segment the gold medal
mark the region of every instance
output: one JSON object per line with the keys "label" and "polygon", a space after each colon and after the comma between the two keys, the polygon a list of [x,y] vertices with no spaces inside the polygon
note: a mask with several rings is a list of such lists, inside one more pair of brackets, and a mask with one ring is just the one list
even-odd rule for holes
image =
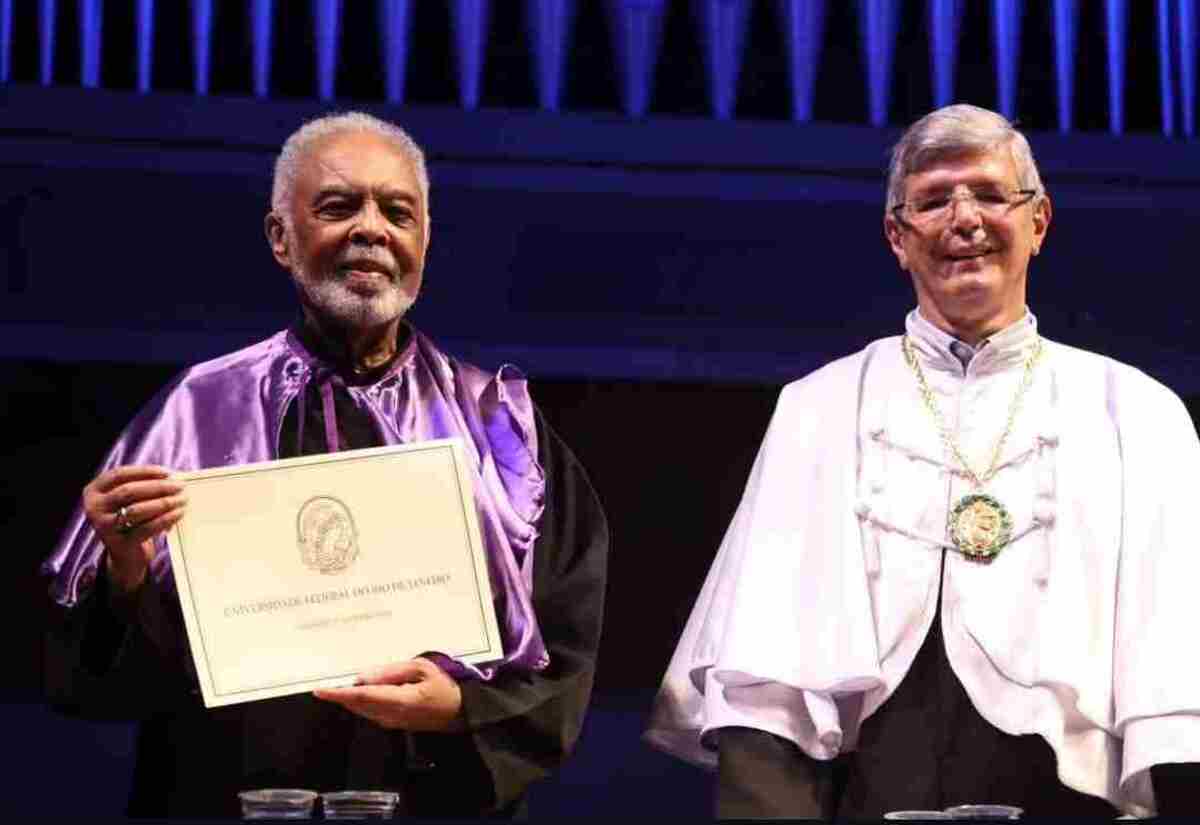
{"label": "gold medal", "polygon": [[948,531],[954,544],[966,557],[983,562],[991,561],[1010,541],[1012,534],[1012,519],[1006,508],[994,497],[984,494],[969,494],[960,499],[951,511],[948,522]]}

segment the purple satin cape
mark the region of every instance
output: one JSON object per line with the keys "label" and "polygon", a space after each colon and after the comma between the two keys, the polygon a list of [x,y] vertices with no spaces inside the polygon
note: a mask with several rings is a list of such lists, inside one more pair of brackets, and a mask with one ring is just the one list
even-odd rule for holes
{"label": "purple satin cape", "polygon": [[[498,667],[529,671],[545,669],[549,659],[531,603],[534,541],[544,504],[545,481],[538,454],[533,407],[523,375],[508,365],[493,375],[443,354],[424,336],[413,329],[408,345],[383,377],[373,384],[344,386],[354,402],[369,413],[386,445],[461,436],[474,473],[475,497],[505,655],[497,665],[480,668],[453,661],[449,667],[457,677],[490,679]],[[276,459],[283,418],[290,404],[307,385],[340,380],[329,366],[307,351],[293,332],[285,330],[258,344],[187,369],[142,409],[117,440],[100,470],[127,464],[157,464],[179,472]],[[41,568],[51,578],[51,596],[62,605],[72,607],[94,582],[103,547],[80,508],[75,511],[57,547]],[[150,570],[159,586],[175,590],[165,538],[160,539]]]}

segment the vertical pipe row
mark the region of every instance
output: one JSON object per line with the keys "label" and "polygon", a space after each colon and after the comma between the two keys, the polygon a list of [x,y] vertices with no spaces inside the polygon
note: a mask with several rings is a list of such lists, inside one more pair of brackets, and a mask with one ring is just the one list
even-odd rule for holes
{"label": "vertical pipe row", "polygon": [[1107,41],[1108,84],[1109,98],[1109,129],[1113,134],[1120,135],[1124,130],[1124,90],[1126,55],[1127,13],[1127,0],[1105,0],[1105,26]]}
{"label": "vertical pipe row", "polygon": [[316,54],[316,78],[318,98],[323,101],[330,101],[334,96],[338,58],[338,54],[341,14],[341,0],[313,0],[314,43]]}
{"label": "vertical pipe row", "polygon": [[250,9],[250,19],[252,62],[252,82],[254,95],[260,98],[267,97],[270,89],[273,4],[273,0],[253,0]]}
{"label": "vertical pipe row", "polygon": [[777,11],[785,42],[788,59],[791,90],[791,108],[793,121],[806,122],[812,120],[815,82],[824,30],[825,10],[825,0],[777,0]]}
{"label": "vertical pipe row", "polygon": [[534,57],[534,69],[540,110],[555,112],[560,110],[564,88],[564,74],[569,41],[577,10],[576,0],[526,0],[526,22],[528,37]]}
{"label": "vertical pipe row", "polygon": [[694,0],[704,50],[711,110],[716,118],[726,120],[731,119],[735,107],[749,11],[749,0]]}
{"label": "vertical pipe row", "polygon": [[381,51],[385,82],[385,93],[387,101],[394,104],[403,102],[409,49],[412,3],[408,0],[379,0],[378,9],[378,22],[382,44]]}
{"label": "vertical pipe row", "polygon": [[992,0],[992,27],[999,112],[1010,120],[1016,119],[1018,80],[1022,37],[1021,24],[1023,9],[1023,0]]}
{"label": "vertical pipe row", "polygon": [[192,4],[193,77],[193,85],[195,93],[202,96],[208,94],[210,88],[212,35],[213,29],[213,0],[191,0]]}
{"label": "vertical pipe row", "polygon": [[962,12],[961,0],[927,0],[927,16],[929,28],[930,54],[934,103],[936,108],[948,105],[954,100],[955,77]]}
{"label": "vertical pipe row", "polygon": [[[1162,133],[1166,136],[1196,134],[1199,0],[1155,0]],[[665,0],[608,0],[623,108],[632,117],[642,117],[649,109],[666,5]],[[693,0],[705,55],[711,111],[717,119],[733,117],[752,0]],[[824,32],[827,0],[773,0],[788,59],[792,119],[801,122],[812,119],[815,81]],[[569,35],[578,12],[578,0],[525,0],[525,12],[540,109],[553,112],[562,106]],[[858,0],[860,39],[866,65],[869,120],[876,127],[887,124],[901,0]],[[452,0],[451,9],[460,103],[467,110],[479,107],[491,0]],[[1024,0],[990,0],[998,110],[1011,120],[1017,115]],[[953,101],[964,0],[926,0],[934,105],[941,107]],[[1052,0],[1057,127],[1063,132],[1073,131],[1080,0]],[[395,104],[404,101],[413,9],[413,0],[377,0],[387,101]],[[1129,0],[1104,0],[1109,132],[1119,135],[1125,131]],[[335,95],[343,0],[312,0],[318,98],[329,101]],[[77,0],[81,86],[92,88],[101,84],[104,0]],[[249,0],[253,93],[260,98],[270,94],[274,0]],[[194,90],[198,96],[210,93],[214,22],[214,0],[190,0]],[[137,90],[143,94],[152,90],[156,0],[135,0]],[[58,0],[38,0],[39,80],[44,86],[53,83]],[[11,82],[14,0],[0,0],[0,83]]]}
{"label": "vertical pipe row", "polygon": [[867,68],[869,114],[871,125],[884,126],[887,121],[893,74],[893,60],[898,21],[898,0],[859,0],[860,20],[860,40]]}
{"label": "vertical pipe row", "polygon": [[101,70],[103,10],[103,0],[78,0],[80,43],[80,84],[87,88],[94,88],[99,86]]}
{"label": "vertical pipe row", "polygon": [[1065,134],[1073,129],[1074,79],[1076,63],[1076,42],[1078,23],[1078,0],[1054,0],[1054,23],[1056,90],[1059,130]]}

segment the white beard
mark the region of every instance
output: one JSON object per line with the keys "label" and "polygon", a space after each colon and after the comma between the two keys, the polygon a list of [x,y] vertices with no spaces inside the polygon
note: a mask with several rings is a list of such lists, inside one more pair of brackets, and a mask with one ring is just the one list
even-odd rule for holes
{"label": "white beard", "polygon": [[348,288],[344,282],[336,277],[328,278],[313,278],[306,272],[302,274],[293,274],[293,280],[306,302],[320,314],[341,326],[352,328],[361,328],[381,326],[403,316],[416,300],[404,292],[396,282],[389,282],[383,290],[373,295],[363,295]]}

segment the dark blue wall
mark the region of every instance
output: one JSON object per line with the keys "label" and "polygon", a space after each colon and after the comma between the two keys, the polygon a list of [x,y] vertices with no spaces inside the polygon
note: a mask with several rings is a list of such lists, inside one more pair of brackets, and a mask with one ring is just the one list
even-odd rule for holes
{"label": "dark blue wall", "polygon": [[[377,107],[373,110],[406,126],[427,146],[432,160],[434,229],[426,292],[413,317],[455,350],[486,364],[513,360],[534,375],[782,382],[899,327],[912,293],[881,238],[882,172],[894,131],[852,126],[674,119],[633,122],[614,116]],[[261,232],[274,150],[296,123],[323,110],[314,104],[9,87],[0,89],[0,246],[8,252],[0,278],[0,357],[183,361],[213,355],[262,336],[286,321],[292,308],[286,279],[270,259]],[[1195,231],[1200,224],[1200,154],[1195,143],[1154,137],[1035,134],[1032,141],[1057,210],[1046,250],[1031,271],[1030,300],[1047,336],[1116,355],[1162,378],[1183,393],[1200,391]]]}

